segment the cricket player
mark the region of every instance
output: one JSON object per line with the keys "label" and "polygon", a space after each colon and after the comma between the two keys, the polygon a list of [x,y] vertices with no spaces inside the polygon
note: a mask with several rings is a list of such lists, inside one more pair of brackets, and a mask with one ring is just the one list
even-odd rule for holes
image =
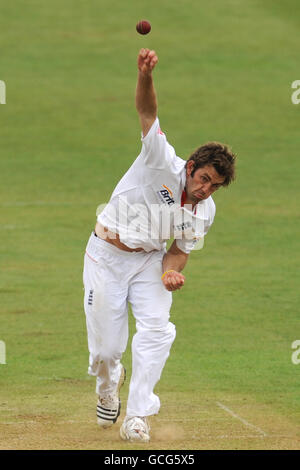
{"label": "cricket player", "polygon": [[[128,341],[128,304],[130,304],[136,323],[136,331],[132,343],[132,371],[125,419],[120,429],[120,437],[125,440],[148,442],[150,438],[150,428],[147,417],[159,413],[160,400],[153,390],[159,380],[175,337],[175,326],[170,321],[170,311],[172,300],[172,292],[183,287],[185,278],[182,272],[192,250],[200,246],[214,219],[216,209],[211,194],[223,186],[227,186],[234,178],[235,156],[225,144],[210,142],[197,148],[187,161],[177,156],[160,127],[157,111],[157,100],[152,73],[158,61],[155,51],[141,49],[138,55],[138,75],[136,91],[136,106],[142,130],[142,143],[141,152],[113,191],[110,201],[98,216],[95,228],[90,237],[86,248],[83,278],[85,290],[84,300],[89,348],[89,374],[96,377],[97,409],[97,423],[104,428],[114,425],[120,413],[120,389],[125,379],[125,370],[121,362]],[[168,239],[175,239],[167,252],[165,243]]]}

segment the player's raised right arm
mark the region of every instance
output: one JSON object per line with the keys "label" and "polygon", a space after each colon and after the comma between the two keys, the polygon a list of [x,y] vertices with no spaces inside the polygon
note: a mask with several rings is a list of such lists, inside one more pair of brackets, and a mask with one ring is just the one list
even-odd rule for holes
{"label": "player's raised right arm", "polygon": [[143,136],[146,136],[157,116],[157,101],[156,94],[153,82],[152,71],[157,63],[158,59],[155,51],[151,51],[148,49],[141,49],[138,56],[138,75],[136,91],[136,108],[139,115]]}

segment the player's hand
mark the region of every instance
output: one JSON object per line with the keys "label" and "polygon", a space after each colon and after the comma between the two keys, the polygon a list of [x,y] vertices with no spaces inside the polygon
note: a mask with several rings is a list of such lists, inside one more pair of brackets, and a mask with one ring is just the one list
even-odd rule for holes
{"label": "player's hand", "polygon": [[144,74],[148,74],[152,72],[158,61],[158,58],[154,50],[145,49],[141,49],[138,56],[138,69]]}
{"label": "player's hand", "polygon": [[165,287],[168,291],[174,291],[179,289],[183,286],[185,281],[185,277],[180,273],[172,270],[168,272],[163,276],[162,281]]}

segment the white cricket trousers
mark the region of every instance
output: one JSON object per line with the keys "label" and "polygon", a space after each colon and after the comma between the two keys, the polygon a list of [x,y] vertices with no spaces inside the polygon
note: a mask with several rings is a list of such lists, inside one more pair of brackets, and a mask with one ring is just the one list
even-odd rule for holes
{"label": "white cricket trousers", "polygon": [[93,231],[88,242],[85,253],[83,279],[85,292],[84,301],[87,328],[89,355],[89,374],[96,377],[96,393],[103,395],[115,392],[121,372],[121,358],[126,348],[128,339],[128,303],[130,303],[136,322],[136,331],[132,343],[132,374],[129,387],[129,393],[126,412],[127,416],[147,416],[158,413],[160,405],[159,397],[152,392],[160,377],[176,334],[174,325],[169,322],[172,294],[166,290],[161,280],[162,270],[162,261],[165,251],[139,252],[125,252],[95,236]]}

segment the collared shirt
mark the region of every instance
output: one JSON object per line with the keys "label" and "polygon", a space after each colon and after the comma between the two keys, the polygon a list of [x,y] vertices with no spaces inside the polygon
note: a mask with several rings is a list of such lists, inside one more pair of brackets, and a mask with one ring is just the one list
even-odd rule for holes
{"label": "collared shirt", "polygon": [[179,249],[188,254],[193,249],[201,244],[213,221],[215,214],[215,205],[211,196],[199,202],[193,209],[184,205],[186,176],[186,161],[177,156],[174,149],[168,142],[165,134],[161,131],[158,118],[157,117],[151,128],[145,137],[142,136],[142,148],[140,154],[129,169],[118,183],[105,209],[98,215],[97,220],[111,231],[119,234],[121,242],[134,249],[141,247],[146,251],[165,249],[167,239],[174,238]]}

